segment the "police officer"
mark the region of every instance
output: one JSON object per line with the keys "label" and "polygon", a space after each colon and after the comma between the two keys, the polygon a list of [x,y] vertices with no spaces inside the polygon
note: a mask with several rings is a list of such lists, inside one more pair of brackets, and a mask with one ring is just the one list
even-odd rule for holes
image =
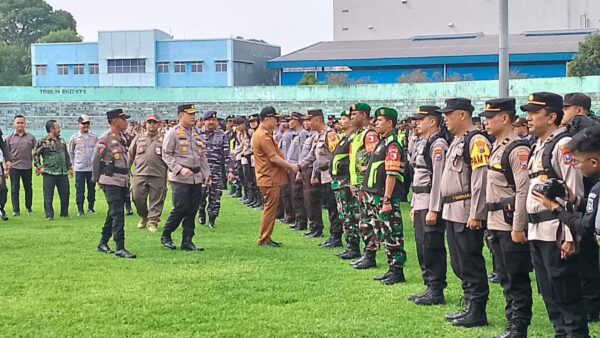
{"label": "police officer", "polygon": [[442,176],[448,145],[445,132],[441,127],[442,117],[438,106],[420,106],[413,118],[416,123],[413,133],[419,135],[419,139],[414,142],[413,158],[411,162],[414,174],[412,182],[411,218],[413,219],[415,230],[415,240],[417,255],[426,289],[422,294],[409,296],[409,299],[419,305],[433,305],[444,304],[445,300],[443,290],[447,287],[446,276],[447,269],[446,248],[444,242],[445,226],[441,218],[442,204],[441,192]]}
{"label": "police officer", "polygon": [[92,159],[92,174],[94,182],[100,184],[104,192],[108,207],[107,216],[101,232],[101,238],[97,248],[98,252],[109,253],[113,252],[108,245],[111,235],[115,242],[116,248],[114,255],[121,258],[136,258],[136,255],[126,250],[125,246],[124,225],[124,206],[126,197],[128,193],[129,169],[129,160],[124,138],[122,134],[127,127],[127,120],[130,116],[121,109],[114,109],[106,113],[110,128],[109,133],[98,140]]}
{"label": "police officer", "polygon": [[[358,230],[365,244],[365,251],[361,259],[351,263],[352,267],[358,269],[365,269],[376,267],[376,255],[379,245],[373,226],[370,222],[370,218],[367,212],[367,203],[363,189],[367,166],[369,162],[371,154],[379,143],[380,137],[378,133],[371,127],[370,118],[371,107],[365,103],[357,103],[350,107],[352,121],[357,128],[356,133],[352,140],[349,159],[350,167],[350,177],[351,189],[358,202],[356,205],[349,205],[349,212],[354,212],[359,214]],[[375,277],[376,280],[382,280],[388,277],[385,275]],[[354,251],[348,255],[356,255]]]}
{"label": "police officer", "polygon": [[525,232],[527,225],[527,212],[525,206],[529,184],[527,169],[530,151],[528,142],[521,139],[514,131],[512,126],[516,115],[514,98],[500,98],[486,101],[485,110],[479,115],[486,118],[484,125],[487,133],[496,138],[488,163],[486,192],[487,224],[490,245],[494,258],[496,276],[504,292],[505,301],[506,331],[499,337],[527,337],[527,329],[530,323],[532,314],[532,292],[529,274],[532,270],[531,258]]}
{"label": "police officer", "polygon": [[319,131],[312,129],[312,122],[314,116],[323,116],[321,109],[314,109],[308,111],[302,119],[306,130],[308,125],[311,129],[303,145],[299,160],[300,171],[297,178],[302,178],[304,187],[304,204],[307,211],[308,219],[310,223],[310,228],[308,232],[304,233],[304,237],[309,238],[315,238],[322,237],[324,228],[322,216],[321,187],[317,180],[312,177],[314,167],[315,155],[314,148],[319,138]]}
{"label": "police officer", "polygon": [[454,139],[449,147],[442,176],[442,182],[453,182],[442,185],[441,192],[444,203],[442,217],[446,223],[447,237],[453,271],[460,279],[467,307],[459,313],[446,315],[446,319],[455,326],[470,327],[487,325],[486,307],[489,291],[484,258],[482,254],[484,230],[484,223],[486,218],[485,197],[486,171],[490,153],[490,142],[472,123],[471,115],[474,109],[469,99],[461,98],[446,99],[445,108],[438,110],[445,115],[445,123],[449,132],[454,135]]}
{"label": "police officer", "polygon": [[[581,174],[573,167],[573,157],[566,145],[572,139],[566,132],[566,128],[560,126],[563,115],[563,98],[559,95],[547,92],[531,93],[527,104],[521,106],[521,110],[526,112],[531,133],[538,138],[532,149],[528,167],[530,184],[526,206],[528,214],[528,239],[531,244],[531,254],[539,290],[545,303],[550,320],[553,324],[556,336],[587,337],[589,332],[581,295],[581,282],[577,269],[577,260],[574,256],[576,245],[576,236],[547,208],[538,200],[534,199],[534,187],[539,187],[553,179],[561,181],[570,188],[574,198],[581,198],[583,194],[583,183]],[[560,200],[562,206],[566,201]]]}
{"label": "police officer", "polygon": [[69,183],[68,176],[73,176],[71,163],[67,148],[67,144],[60,136],[61,128],[57,121],[53,120],[48,120],[46,124],[46,130],[48,134],[40,140],[34,150],[34,164],[36,168],[36,174],[43,176],[44,209],[47,220],[53,220],[54,216],[54,210],[52,205],[54,194],[54,188],[56,187],[58,191],[61,204],[60,217],[68,217],[69,197]]}
{"label": "police officer", "polygon": [[216,111],[209,111],[204,114],[205,129],[200,133],[202,140],[206,147],[206,155],[210,170],[211,186],[204,189],[204,194],[201,199],[199,214],[199,221],[203,226],[206,222],[207,197],[208,199],[208,210],[209,222],[208,226],[215,229],[215,221],[220,212],[222,191],[227,188],[223,185],[224,179],[223,174],[225,171],[225,167],[229,160],[229,143],[226,135],[219,127]]}
{"label": "police officer", "polygon": [[[279,213],[278,217],[283,224],[295,224],[295,217],[292,198],[292,184],[290,183],[281,189],[281,200]],[[290,136],[292,132],[289,126],[290,120],[290,116],[287,115],[280,118],[279,129],[280,135],[279,139],[275,138],[279,147],[284,155],[284,156],[289,148],[291,139]]]}
{"label": "police officer", "polygon": [[78,216],[84,216],[84,193],[87,186],[88,213],[95,213],[94,209],[95,199],[95,187],[92,178],[92,168],[91,161],[96,145],[98,138],[94,133],[90,132],[90,119],[88,115],[83,115],[78,118],[79,132],[71,136],[68,145],[69,156],[75,172],[76,202],[78,209]]}
{"label": "police officer", "polygon": [[[303,127],[302,114],[296,112],[291,113],[289,125],[291,132],[283,136],[282,143],[286,149],[284,152],[286,162],[298,165],[303,146],[308,136],[308,131]],[[293,230],[302,231],[307,229],[307,216],[306,209],[304,205],[304,185],[302,179],[297,179],[297,174],[288,170],[288,181],[291,188],[291,197],[294,213],[294,224],[289,227]]]}
{"label": "police officer", "polygon": [[332,153],[339,141],[338,136],[334,130],[325,125],[324,117],[322,111],[318,110],[308,114],[311,116],[311,126],[318,134],[313,145],[313,150],[315,159],[311,176],[311,184],[316,185],[320,185],[320,199],[321,203],[328,210],[328,214],[330,226],[330,236],[326,241],[320,244],[321,247],[329,248],[330,247],[338,247],[342,245],[341,238],[343,231],[341,222],[339,216],[334,193],[331,186],[332,178],[328,170],[332,157]]}
{"label": "police officer", "polygon": [[522,139],[530,143],[531,146],[534,142],[534,136],[530,134],[529,131],[527,123],[527,119],[520,117],[522,118],[517,118],[513,124],[514,130],[515,133]]}
{"label": "police officer", "polygon": [[181,249],[187,251],[201,251],[203,248],[197,248],[192,241],[195,227],[195,216],[199,208],[201,198],[203,194],[203,186],[211,187],[210,170],[205,153],[205,146],[200,135],[194,127],[194,118],[197,111],[193,104],[178,105],[178,125],[168,131],[165,136],[163,143],[162,156],[169,169],[168,178],[171,184],[173,209],[166,222],[161,238],[161,242],[164,247],[171,250],[177,249],[171,238],[172,233],[181,223],[183,230]]}
{"label": "police officer", "polygon": [[232,157],[236,161],[235,172],[235,179],[238,185],[238,190],[235,197],[239,198],[242,203],[246,202],[250,197],[249,188],[243,172],[243,163],[242,163],[244,143],[247,131],[246,121],[244,117],[237,117],[233,119],[233,123],[235,134],[234,148],[232,152]]}
{"label": "police officer", "polygon": [[151,232],[156,232],[162,213],[166,195],[167,167],[162,157],[162,147],[164,136],[158,129],[160,119],[155,114],[151,114],[146,117],[145,130],[134,138],[129,148],[128,154],[131,163],[135,165],[135,169],[133,173],[132,198],[140,219],[137,226],[140,230],[146,228]]}
{"label": "police officer", "polygon": [[[347,212],[347,208],[353,199],[352,193],[350,189],[349,154],[350,150],[351,138],[354,134],[356,128],[351,122],[351,118],[350,110],[343,110],[340,116],[340,124],[343,130],[343,135],[333,152],[329,171],[332,177],[331,187],[334,193],[339,218],[342,223],[342,229],[345,236],[347,245],[345,249],[347,250],[337,255],[340,256],[353,248],[359,247],[360,243],[360,237],[357,231],[353,231],[353,227],[358,224],[358,219],[351,218],[357,214]],[[323,245],[323,247],[330,247],[336,244],[331,242],[327,246]]]}
{"label": "police officer", "polygon": [[590,126],[600,126],[600,120],[591,111],[591,97],[583,93],[569,93],[564,95],[563,106],[564,117],[560,125],[567,128],[567,132],[573,135],[582,130]]}
{"label": "police officer", "polygon": [[366,178],[363,182],[364,202],[369,223],[373,228],[380,243],[384,242],[389,269],[380,282],[387,285],[405,282],[404,272],[403,268],[407,258],[404,250],[403,229],[400,207],[400,200],[403,194],[403,150],[400,144],[396,130],[396,126],[398,114],[395,109],[384,107],[376,109],[376,129],[381,139],[371,154],[366,171]]}

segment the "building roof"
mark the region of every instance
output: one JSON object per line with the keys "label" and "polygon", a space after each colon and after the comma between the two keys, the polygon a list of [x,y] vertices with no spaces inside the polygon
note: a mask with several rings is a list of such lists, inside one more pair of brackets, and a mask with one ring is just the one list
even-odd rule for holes
{"label": "building roof", "polygon": [[[346,41],[320,42],[297,51],[271,60],[272,63],[283,62],[306,61],[346,60],[380,59],[389,58],[411,58],[461,56],[484,55],[497,55],[499,47],[499,37],[495,35],[484,35],[480,33],[469,34],[430,36],[420,36],[409,39]],[[550,31],[545,34],[541,32],[527,32],[523,34],[509,36],[509,54],[561,53],[573,53],[577,51],[579,42],[594,32],[587,30],[578,30],[576,31]]]}

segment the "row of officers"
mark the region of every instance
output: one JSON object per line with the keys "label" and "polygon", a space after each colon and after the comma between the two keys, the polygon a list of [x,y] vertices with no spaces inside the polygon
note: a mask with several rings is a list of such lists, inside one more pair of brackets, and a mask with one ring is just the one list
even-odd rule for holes
{"label": "row of officers", "polygon": [[[486,308],[489,291],[483,248],[487,244],[493,256],[493,268],[503,289],[505,300],[506,329],[499,337],[526,337],[532,316],[532,292],[529,272],[535,271],[538,287],[557,336],[589,337],[588,322],[597,322],[600,309],[600,269],[597,237],[600,230],[597,213],[600,184],[600,126],[590,111],[591,98],[578,92],[563,97],[551,92],[532,93],[520,109],[526,114],[524,126],[516,113],[516,100],[511,98],[490,99],[479,116],[484,119],[482,130],[474,125],[472,116],[475,109],[468,98],[447,99],[444,107],[422,106],[413,117],[417,124],[406,139],[396,131],[398,114],[395,109],[384,107],[373,110],[368,104],[358,103],[341,113],[341,135],[326,127],[321,110],[309,110],[305,116],[292,114],[289,126],[291,131],[283,134],[279,143],[288,164],[291,203],[283,199],[285,215],[293,219],[292,229],[312,228],[306,235],[316,237],[322,234],[321,207],[328,209],[331,222],[331,236],[322,246],[337,246],[344,235],[347,249],[337,255],[343,259],[360,258],[350,264],[358,270],[376,266],[376,251],[384,245],[389,271],[373,278],[387,285],[406,281],[403,270],[406,260],[400,204],[409,181],[412,192],[410,217],[414,224],[417,256],[426,288],[423,293],[411,296],[409,300],[419,305],[445,304],[447,242],[452,270],[460,280],[466,306],[460,312],[446,315],[446,320],[459,327],[487,326]],[[517,133],[518,127],[525,127],[528,133]],[[332,196],[337,205],[328,204]]]}

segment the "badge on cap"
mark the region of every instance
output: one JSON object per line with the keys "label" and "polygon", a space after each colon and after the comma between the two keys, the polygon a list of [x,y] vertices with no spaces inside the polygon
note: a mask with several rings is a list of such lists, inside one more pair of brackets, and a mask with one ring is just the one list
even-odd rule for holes
{"label": "badge on cap", "polygon": [[534,101],[535,99],[534,95],[532,93],[529,97],[529,101]]}

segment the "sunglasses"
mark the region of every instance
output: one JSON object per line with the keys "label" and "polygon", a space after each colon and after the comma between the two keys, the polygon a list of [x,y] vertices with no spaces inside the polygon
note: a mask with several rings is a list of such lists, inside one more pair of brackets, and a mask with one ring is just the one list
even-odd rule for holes
{"label": "sunglasses", "polygon": [[90,124],[90,122],[81,122],[81,124],[85,126],[89,126]]}

